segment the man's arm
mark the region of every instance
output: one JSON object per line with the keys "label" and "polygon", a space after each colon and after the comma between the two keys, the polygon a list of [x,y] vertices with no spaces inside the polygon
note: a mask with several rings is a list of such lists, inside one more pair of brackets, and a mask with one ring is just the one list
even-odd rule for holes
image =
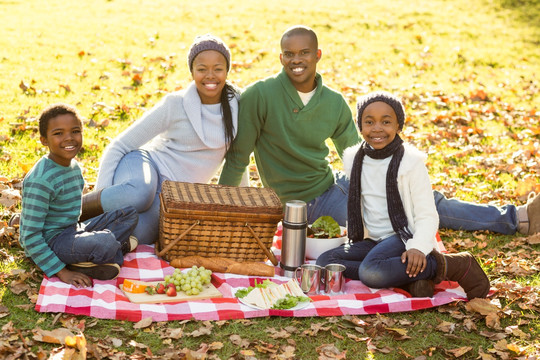
{"label": "man's arm", "polygon": [[240,106],[238,122],[238,131],[234,140],[225,157],[226,160],[219,179],[219,184],[238,186],[241,182],[243,173],[246,171],[246,168],[250,161],[250,156],[254,149],[262,127],[263,122],[265,118],[264,102],[258,90],[253,87],[249,87],[242,95],[240,99]]}

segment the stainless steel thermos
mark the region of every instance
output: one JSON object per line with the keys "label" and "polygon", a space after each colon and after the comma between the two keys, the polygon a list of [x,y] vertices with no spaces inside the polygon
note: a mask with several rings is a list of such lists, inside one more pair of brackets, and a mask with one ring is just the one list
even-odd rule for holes
{"label": "stainless steel thermos", "polygon": [[307,211],[306,202],[299,200],[291,200],[286,203],[283,222],[281,259],[280,264],[283,274],[281,275],[288,277],[293,277],[295,270],[303,264],[305,260],[305,251],[307,231]]}

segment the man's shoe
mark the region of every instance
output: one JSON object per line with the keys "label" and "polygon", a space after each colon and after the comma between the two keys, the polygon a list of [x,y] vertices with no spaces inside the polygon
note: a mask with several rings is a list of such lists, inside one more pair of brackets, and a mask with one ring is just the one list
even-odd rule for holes
{"label": "man's shoe", "polygon": [[80,262],[82,263],[69,264],[66,266],[69,270],[77,272],[82,273],[94,279],[101,280],[110,280],[115,279],[118,275],[120,271],[120,265],[113,263],[101,264],[97,264],[89,262]]}
{"label": "man's shoe", "polygon": [[527,234],[532,235],[540,232],[540,194],[536,194],[535,192],[531,192],[528,197],[527,205],[526,206],[529,225]]}
{"label": "man's shoe", "polygon": [[121,248],[123,255],[125,255],[128,253],[133,251],[137,248],[138,244],[138,240],[135,236],[131,235],[126,241],[122,243]]}

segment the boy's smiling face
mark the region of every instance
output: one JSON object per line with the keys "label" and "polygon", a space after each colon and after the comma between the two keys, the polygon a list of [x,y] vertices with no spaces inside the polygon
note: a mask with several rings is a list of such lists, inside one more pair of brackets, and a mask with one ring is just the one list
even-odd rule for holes
{"label": "boy's smiling face", "polygon": [[396,135],[400,132],[399,125],[395,112],[391,106],[382,101],[377,101],[368,105],[364,110],[362,114],[361,125],[362,130],[361,131],[364,140],[375,149],[381,149],[385,147],[393,141]]}
{"label": "boy's smiling face", "polygon": [[49,158],[60,165],[65,166],[69,166],[72,160],[80,150],[82,146],[82,125],[78,119],[72,114],[63,114],[53,118],[48,121],[47,132],[46,137],[41,136],[40,139],[43,145],[49,147]]}
{"label": "boy's smiling face", "polygon": [[315,40],[308,34],[297,34],[284,37],[281,43],[281,49],[280,60],[286,73],[294,86],[298,91],[306,93],[312,91],[315,87],[316,66],[321,57],[321,50],[317,48]]}

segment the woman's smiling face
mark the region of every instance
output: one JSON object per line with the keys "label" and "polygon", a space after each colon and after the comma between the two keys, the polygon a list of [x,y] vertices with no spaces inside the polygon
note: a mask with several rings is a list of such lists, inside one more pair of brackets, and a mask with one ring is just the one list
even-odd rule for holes
{"label": "woman's smiling face", "polygon": [[207,50],[198,54],[193,61],[192,73],[192,77],[196,84],[197,90],[203,104],[216,104],[220,102],[221,94],[226,82],[227,76],[228,75],[226,58],[219,52],[214,50]]}
{"label": "woman's smiling face", "polygon": [[396,135],[400,132],[399,125],[395,112],[391,106],[382,101],[377,101],[368,105],[364,110],[362,114],[361,125],[361,133],[365,141],[375,149],[381,149],[385,147],[393,141]]}

